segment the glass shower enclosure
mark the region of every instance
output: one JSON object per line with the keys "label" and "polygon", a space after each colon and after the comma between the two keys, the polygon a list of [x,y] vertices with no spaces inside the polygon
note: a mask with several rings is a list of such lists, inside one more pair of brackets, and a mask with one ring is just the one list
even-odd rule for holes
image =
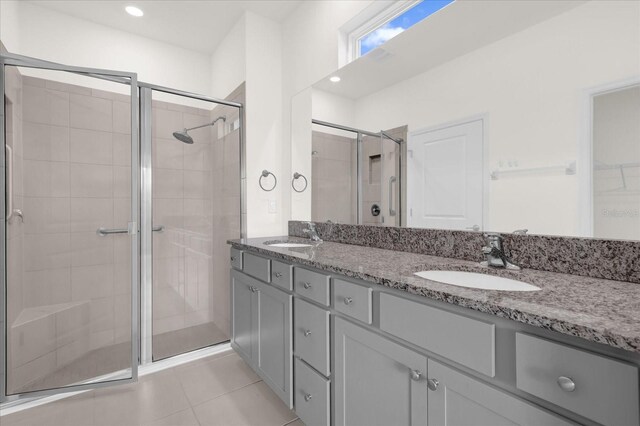
{"label": "glass shower enclosure", "polygon": [[3,224],[1,228],[4,251],[2,256],[3,298],[2,302],[3,368],[4,395],[52,393],[56,389],[78,389],[133,381],[137,378],[138,355],[138,202],[138,139],[137,76],[131,73],[65,66],[8,54],[1,57],[3,97],[2,107],[3,169],[2,178],[6,194],[2,199]]}
{"label": "glass shower enclosure", "polygon": [[242,236],[242,90],[226,101],[140,82],[134,73],[67,66],[11,54],[0,55],[0,85],[3,89],[0,126],[4,148],[0,156],[0,183],[6,190],[1,202],[3,250],[0,257],[0,358],[0,402],[137,381],[139,366],[229,340],[228,251],[225,240]]}

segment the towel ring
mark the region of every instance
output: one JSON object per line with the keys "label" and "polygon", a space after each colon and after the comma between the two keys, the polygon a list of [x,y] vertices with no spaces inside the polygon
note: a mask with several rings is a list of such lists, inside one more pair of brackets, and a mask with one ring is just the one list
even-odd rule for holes
{"label": "towel ring", "polygon": [[[261,189],[267,192],[274,190],[277,185],[277,179],[275,175],[271,172],[265,169],[266,170],[263,170],[260,177],[259,178],[259,185]],[[262,179],[268,177],[269,175],[273,176],[274,180],[274,183],[272,188],[268,189],[265,188],[262,183]]]}
{"label": "towel ring", "polygon": [[[308,184],[308,181],[306,177],[300,173],[296,172],[293,174],[293,178],[291,182],[291,185],[294,191],[300,193],[304,192],[307,188]],[[294,184],[296,180],[300,177],[304,179],[304,187],[300,190],[296,189],[295,185]]]}

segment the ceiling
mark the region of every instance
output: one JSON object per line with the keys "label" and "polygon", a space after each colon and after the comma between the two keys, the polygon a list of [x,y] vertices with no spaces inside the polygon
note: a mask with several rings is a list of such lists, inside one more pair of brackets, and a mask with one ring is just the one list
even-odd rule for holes
{"label": "ceiling", "polygon": [[[139,0],[124,1],[114,0],[31,0],[30,3],[65,14],[128,32],[204,53],[212,53],[246,10],[278,22],[282,21],[300,4],[302,0],[218,0],[214,1],[202,0],[197,1],[185,0],[180,1],[168,0],[161,1]],[[144,11],[144,16],[139,18],[128,15],[123,8],[129,5],[137,6]]]}
{"label": "ceiling", "polygon": [[327,77],[312,85],[316,89],[326,91],[348,98],[357,99],[422,73],[430,69],[558,15],[582,4],[586,0],[569,0],[547,1],[530,0],[510,1],[490,1],[458,0],[443,9],[388,41],[382,46],[342,68],[335,73],[341,77],[340,83],[331,83]]}

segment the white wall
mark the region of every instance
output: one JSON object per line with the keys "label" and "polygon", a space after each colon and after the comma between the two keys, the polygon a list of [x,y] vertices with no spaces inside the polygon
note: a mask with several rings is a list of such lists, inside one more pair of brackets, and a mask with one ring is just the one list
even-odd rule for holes
{"label": "white wall", "polygon": [[243,15],[219,45],[211,57],[211,92],[214,97],[220,98],[224,98],[240,85],[246,78],[246,17]]}
{"label": "white wall", "polygon": [[[249,12],[245,13],[246,22],[246,153],[247,235],[251,237],[285,234],[285,219],[282,206],[284,193],[288,197],[289,179],[286,172],[282,152],[282,37],[280,25],[275,22]],[[273,191],[265,192],[257,185],[260,174],[265,168],[277,176],[278,184]],[[270,184],[271,178],[264,180],[266,188]]]}
{"label": "white wall", "polygon": [[[409,132],[484,113],[488,118],[487,140],[490,144],[488,165],[491,171],[498,167],[500,161],[516,160],[521,168],[563,164],[577,160],[585,90],[592,87],[625,79],[640,74],[640,29],[638,25],[640,2],[590,2],[535,26],[357,101],[355,125],[362,128],[383,129],[409,124]],[[579,235],[578,177],[562,175],[502,179],[490,182],[488,229],[500,231],[528,228],[533,233]]]}
{"label": "white wall", "polygon": [[22,1],[2,0],[0,4],[0,38],[10,52],[71,65],[125,71],[137,72],[139,80],[183,90],[205,94],[211,94],[211,60],[209,55],[189,50],[66,15]]}

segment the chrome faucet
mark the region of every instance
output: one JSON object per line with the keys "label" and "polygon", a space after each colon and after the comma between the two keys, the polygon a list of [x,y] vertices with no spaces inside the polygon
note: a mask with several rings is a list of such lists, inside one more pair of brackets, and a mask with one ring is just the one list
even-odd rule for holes
{"label": "chrome faucet", "polygon": [[322,242],[322,240],[319,236],[317,232],[315,223],[311,222],[305,222],[305,223],[308,227],[308,229],[304,229],[303,231],[305,234],[309,234],[310,239],[315,242]]}
{"label": "chrome faucet", "polygon": [[485,233],[486,245],[482,248],[482,252],[484,255],[486,260],[480,263],[482,264],[480,265],[497,268],[503,268],[513,270],[520,270],[521,268],[508,258],[505,253],[503,247],[503,239],[501,235],[496,233]]}

